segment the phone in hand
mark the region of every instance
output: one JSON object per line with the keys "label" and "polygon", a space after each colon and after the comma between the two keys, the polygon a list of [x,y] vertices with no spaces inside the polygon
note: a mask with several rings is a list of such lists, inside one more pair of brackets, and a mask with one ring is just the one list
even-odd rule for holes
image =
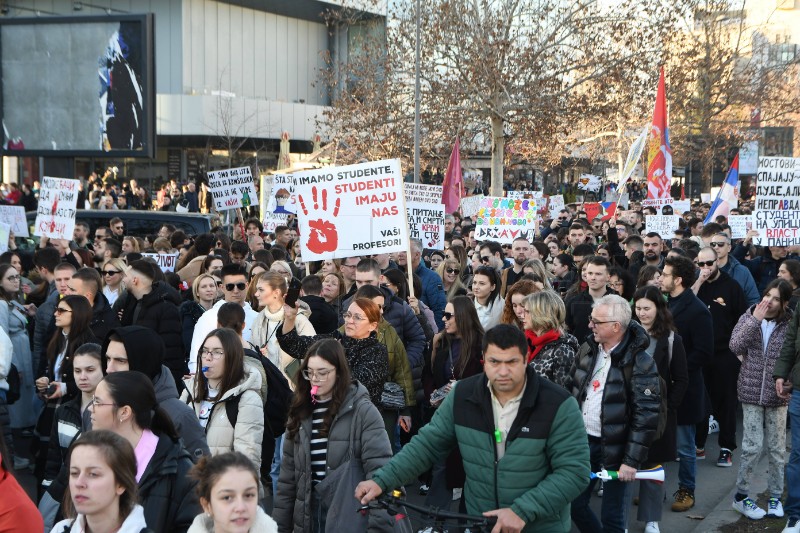
{"label": "phone in hand", "polygon": [[47,397],[48,397],[55,393],[57,389],[58,385],[54,383],[51,383],[45,390],[43,394]]}
{"label": "phone in hand", "polygon": [[293,279],[289,286],[285,300],[285,304],[291,307],[295,306],[296,302],[300,295],[300,291],[301,287],[299,282],[297,280]]}

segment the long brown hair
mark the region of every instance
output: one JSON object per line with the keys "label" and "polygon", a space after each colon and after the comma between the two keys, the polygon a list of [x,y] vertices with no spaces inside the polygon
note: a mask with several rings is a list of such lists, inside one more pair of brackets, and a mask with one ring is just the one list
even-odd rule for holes
{"label": "long brown hair", "polygon": [[[49,341],[46,353],[51,370],[54,369],[54,365],[59,353],[63,352],[65,341],[67,345],[65,361],[70,360],[78,347],[88,342],[97,342],[90,328],[93,313],[89,301],[82,295],[66,295],[56,305],[61,302],[69,306],[71,313],[70,331],[67,337],[63,335],[62,328],[58,327]],[[55,375],[56,381],[60,378]],[[71,373],[71,367],[67,370]]]}
{"label": "long brown hair", "polygon": [[335,367],[336,382],[332,392],[330,404],[325,415],[320,433],[323,436],[327,436],[333,419],[346,398],[352,381],[351,373],[346,358],[344,350],[340,342],[334,339],[325,339],[312,344],[304,358],[298,371],[297,387],[288,414],[288,421],[286,427],[289,439],[294,439],[303,420],[309,418],[312,414],[313,407],[310,393],[311,387],[310,381],[303,378],[301,373],[308,368],[309,358],[316,355]]}
{"label": "long brown hair", "polygon": [[195,402],[208,399],[208,381],[202,370],[202,359],[201,354],[206,340],[212,337],[218,338],[222,346],[223,351],[224,371],[216,400],[221,399],[227,391],[237,386],[244,378],[244,354],[242,342],[239,336],[234,330],[227,328],[219,328],[213,330],[206,336],[197,353],[197,367],[200,371],[195,375],[195,385],[193,393]]}
{"label": "long brown hair", "polygon": [[665,298],[660,289],[655,286],[643,286],[636,291],[633,297],[632,308],[634,318],[636,316],[635,305],[638,300],[642,299],[646,299],[654,304],[656,308],[656,316],[652,328],[648,332],[653,338],[660,339],[669,336],[670,332],[676,331],[672,314],[669,309]]}
{"label": "long brown hair", "polygon": [[[468,365],[473,351],[475,347],[480,347],[483,340],[484,330],[477,315],[477,311],[473,302],[468,296],[457,296],[450,301],[454,309],[454,319],[456,323],[457,335],[460,340],[460,351],[457,362],[454,366],[454,379],[459,379],[455,376],[461,376]],[[451,343],[454,337],[449,334],[445,334],[440,340],[439,345],[443,342]]]}

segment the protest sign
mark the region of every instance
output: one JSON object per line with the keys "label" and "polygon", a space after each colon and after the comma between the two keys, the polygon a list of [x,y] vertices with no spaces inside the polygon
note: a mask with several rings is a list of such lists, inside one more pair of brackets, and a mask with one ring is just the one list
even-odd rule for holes
{"label": "protest sign", "polygon": [[506,198],[518,199],[522,199],[531,198],[538,199],[543,197],[543,191],[529,191],[531,190],[514,191],[510,190],[506,192]]}
{"label": "protest sign", "polygon": [[728,215],[728,223],[730,226],[733,239],[745,238],[748,231],[752,229],[752,215]]}
{"label": "protest sign", "polygon": [[662,213],[664,207],[668,205],[671,206],[675,201],[671,198],[648,198],[641,201],[641,207],[655,207],[658,212]]}
{"label": "protest sign", "polygon": [[673,209],[675,214],[682,214],[687,212],[691,210],[691,200],[675,200],[672,204]]}
{"label": "protest sign", "polygon": [[483,195],[474,195],[468,197],[462,198],[460,202],[460,212],[463,217],[468,217],[473,218],[477,215],[482,199],[485,198]]}
{"label": "protest sign", "polygon": [[63,239],[72,240],[75,222],[79,184],[78,180],[44,177],[42,181],[35,225],[34,235],[56,239]]}
{"label": "protest sign", "polygon": [[347,166],[310,170],[294,174],[298,208],[297,214],[301,237],[300,242],[302,257],[306,261],[405,251],[408,247],[408,220],[403,208],[403,179],[399,160],[385,160]]}
{"label": "protest sign", "polygon": [[591,203],[587,203],[583,204],[583,209],[586,213],[588,222],[594,221],[599,215],[603,221],[607,221],[616,214],[617,206],[617,202],[606,202],[600,203],[595,202]]}
{"label": "protest sign", "polygon": [[422,243],[424,248],[429,249],[444,250],[444,224],[445,208],[444,204],[438,204],[436,205],[427,203],[407,202],[406,207],[408,222],[409,237],[419,239]]}
{"label": "protest sign", "polygon": [[564,199],[563,195],[551,195],[549,198],[549,202],[548,206],[549,210],[549,215],[551,218],[557,216],[557,213],[562,209],[564,209]]}
{"label": "protest sign", "polygon": [[676,215],[649,215],[645,217],[645,225],[647,233],[654,232],[658,233],[662,239],[672,239],[674,236],[674,232],[679,229],[679,224],[680,216]]}
{"label": "protest sign", "polygon": [[275,213],[267,212],[262,221],[263,225],[264,233],[274,233],[277,227],[283,225],[288,225],[288,221],[289,213]]}
{"label": "protest sign", "polygon": [[216,211],[223,211],[238,208],[245,208],[258,205],[258,198],[250,168],[245,166],[237,168],[208,172],[208,186],[214,200]]}
{"label": "protest sign", "polygon": [[261,209],[262,217],[266,215],[267,208],[271,194],[273,181],[273,175],[260,175],[259,198],[259,205]]}
{"label": "protest sign", "polygon": [[20,206],[11,206],[5,205],[0,207],[0,221],[10,224],[11,229],[17,237],[29,237],[28,225],[27,222],[24,207]]}
{"label": "protest sign", "polygon": [[411,183],[404,183],[404,192],[406,202],[414,203],[437,204],[442,204],[443,187],[439,185],[434,185]]}
{"label": "protest sign", "polygon": [[174,272],[178,261],[179,253],[168,254],[148,253],[142,253],[143,258],[152,258],[156,262],[163,272]]}
{"label": "protest sign", "polygon": [[5,222],[0,221],[0,254],[5,253],[8,249],[9,239],[10,237],[11,225]]}
{"label": "protest sign", "polygon": [[788,246],[800,243],[800,158],[759,157],[754,218],[754,228],[760,235],[754,239],[754,244],[764,246]]}
{"label": "protest sign", "polygon": [[297,210],[294,181],[294,175],[286,174],[276,174],[272,176],[272,187],[268,202],[267,211],[272,213],[281,214],[290,213],[295,214]]}
{"label": "protest sign", "polygon": [[476,221],[476,228],[475,239],[479,241],[492,240],[501,243],[513,243],[514,238],[523,237],[532,242],[535,235],[537,223],[537,212],[536,201],[532,199],[511,199],[499,197],[484,197],[481,202]]}
{"label": "protest sign", "polygon": [[704,203],[710,203],[711,193],[701,193],[701,202]]}

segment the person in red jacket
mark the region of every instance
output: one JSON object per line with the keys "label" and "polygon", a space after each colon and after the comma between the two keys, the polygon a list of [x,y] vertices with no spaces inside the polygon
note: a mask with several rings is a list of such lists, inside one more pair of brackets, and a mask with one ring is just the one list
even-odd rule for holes
{"label": "person in red jacket", "polygon": [[3,496],[0,500],[0,533],[10,533],[20,531],[42,531],[44,527],[43,520],[37,508],[13,475],[13,470],[10,463],[11,456],[8,452],[3,438],[2,431],[0,431],[0,492]]}

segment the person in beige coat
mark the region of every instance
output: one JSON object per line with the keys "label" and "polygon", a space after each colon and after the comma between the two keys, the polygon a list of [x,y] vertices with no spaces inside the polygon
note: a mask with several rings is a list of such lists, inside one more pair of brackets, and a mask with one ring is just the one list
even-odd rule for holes
{"label": "person in beige coat", "polygon": [[[290,382],[296,383],[296,373],[300,361],[283,351],[278,344],[277,331],[284,319],[284,304],[288,286],[285,278],[280,273],[273,271],[263,272],[257,284],[256,297],[263,308],[259,313],[253,324],[250,342],[255,346],[279,368],[283,371]],[[316,332],[307,317],[300,312],[296,319],[295,326],[299,335],[304,336],[314,336]]]}
{"label": "person in beige coat", "polygon": [[[197,373],[185,381],[186,389],[182,395],[182,400],[191,405],[205,431],[208,445],[212,455],[233,451],[241,452],[259,468],[261,463],[262,440],[264,431],[264,410],[260,392],[262,375],[245,365],[242,343],[239,337],[233,330],[221,328],[214,330],[205,338],[200,351],[202,366]],[[228,403],[236,406],[235,424],[231,423],[230,407]]]}

